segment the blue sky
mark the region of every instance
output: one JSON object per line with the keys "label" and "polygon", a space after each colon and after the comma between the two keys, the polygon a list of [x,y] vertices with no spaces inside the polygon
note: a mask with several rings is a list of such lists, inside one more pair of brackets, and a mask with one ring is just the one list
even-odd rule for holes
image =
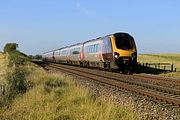
{"label": "blue sky", "polygon": [[94,38],[117,32],[127,32],[132,35],[135,39],[137,44],[138,52],[141,53],[180,53],[180,0],[0,0],[0,51],[2,51],[4,46],[7,42],[15,42],[19,44],[19,50],[20,50],[27,54],[41,54],[46,51],[81,42]]}

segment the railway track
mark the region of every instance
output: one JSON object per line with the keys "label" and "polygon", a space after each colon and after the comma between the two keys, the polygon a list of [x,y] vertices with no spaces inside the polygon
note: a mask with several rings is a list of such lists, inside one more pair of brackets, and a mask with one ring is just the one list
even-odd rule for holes
{"label": "railway track", "polygon": [[[133,93],[141,95],[154,100],[173,105],[180,106],[180,90],[176,89],[174,89],[162,86],[158,86],[153,84],[145,83],[136,81],[134,75],[133,77],[128,75],[118,75],[114,73],[110,73],[103,71],[99,71],[91,69],[87,69],[74,66],[70,66],[58,64],[49,64],[48,67],[54,68],[63,71],[88,79],[93,80],[99,83],[107,85],[129,91],[133,92]],[[142,77],[141,79],[143,79]]]}
{"label": "railway track", "polygon": [[147,80],[156,81],[163,82],[167,84],[172,84],[172,85],[180,87],[180,80],[179,79],[169,78],[162,77],[158,76],[146,75],[134,74],[133,76],[137,78],[143,79],[142,78]]}

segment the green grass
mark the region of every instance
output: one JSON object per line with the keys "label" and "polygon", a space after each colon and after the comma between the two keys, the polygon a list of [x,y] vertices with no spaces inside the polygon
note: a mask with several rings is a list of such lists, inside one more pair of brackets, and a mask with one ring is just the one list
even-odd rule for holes
{"label": "green grass", "polygon": [[105,102],[103,96],[96,99],[92,96],[88,89],[82,87],[75,84],[72,78],[68,77],[63,74],[58,73],[58,74],[49,73],[45,72],[42,68],[39,68],[31,63],[30,65],[25,65],[29,73],[30,73],[26,80],[30,89],[26,93],[22,95],[17,96],[13,102],[9,107],[3,107],[0,111],[0,116],[1,120],[8,120],[12,119],[21,120],[37,120],[35,119],[42,120],[134,120],[138,119],[137,114],[133,112],[133,110],[129,107],[122,106],[118,106],[114,104],[110,100]]}

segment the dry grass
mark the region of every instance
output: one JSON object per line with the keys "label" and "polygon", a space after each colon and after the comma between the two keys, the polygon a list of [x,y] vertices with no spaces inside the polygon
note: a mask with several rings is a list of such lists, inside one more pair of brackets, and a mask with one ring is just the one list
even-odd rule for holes
{"label": "dry grass", "polygon": [[91,95],[87,89],[81,87],[76,85],[70,77],[66,77],[62,74],[58,74],[46,73],[44,70],[33,65],[27,65],[28,70],[31,74],[27,77],[27,81],[32,84],[33,84],[33,88],[31,89],[23,95],[16,98],[12,104],[10,108],[4,108],[0,110],[0,116],[1,120],[15,119],[20,120],[37,120],[35,119],[42,120],[82,120],[133,120],[138,119],[134,112],[130,108],[122,106],[118,106],[114,105],[112,101],[106,102],[102,100],[102,98],[93,99]]}
{"label": "dry grass", "polygon": [[180,79],[180,72],[171,72],[173,73],[167,73],[166,74],[164,73],[159,75],[162,76],[167,77],[176,78]]}
{"label": "dry grass", "polygon": [[[138,61],[144,63],[146,62],[151,63],[167,63],[174,64],[174,67],[177,68],[177,71],[180,71],[180,54],[139,54],[138,57]],[[165,76],[170,77],[180,78],[180,72],[175,72],[173,73],[161,74],[161,76]]]}
{"label": "dry grass", "polygon": [[180,54],[139,54],[138,57],[138,62],[146,63],[144,62],[153,63],[167,63],[174,64],[178,71],[179,69],[180,71]]}
{"label": "dry grass", "polygon": [[7,83],[6,82],[5,77],[7,70],[8,60],[8,56],[1,53],[0,54],[0,85]]}

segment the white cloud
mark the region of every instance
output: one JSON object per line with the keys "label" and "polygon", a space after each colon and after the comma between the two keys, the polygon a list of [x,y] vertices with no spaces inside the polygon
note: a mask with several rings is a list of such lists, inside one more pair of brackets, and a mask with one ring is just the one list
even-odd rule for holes
{"label": "white cloud", "polygon": [[90,10],[82,6],[78,0],[76,3],[76,8],[81,11],[81,12],[89,17],[95,17],[95,13],[94,13]]}

